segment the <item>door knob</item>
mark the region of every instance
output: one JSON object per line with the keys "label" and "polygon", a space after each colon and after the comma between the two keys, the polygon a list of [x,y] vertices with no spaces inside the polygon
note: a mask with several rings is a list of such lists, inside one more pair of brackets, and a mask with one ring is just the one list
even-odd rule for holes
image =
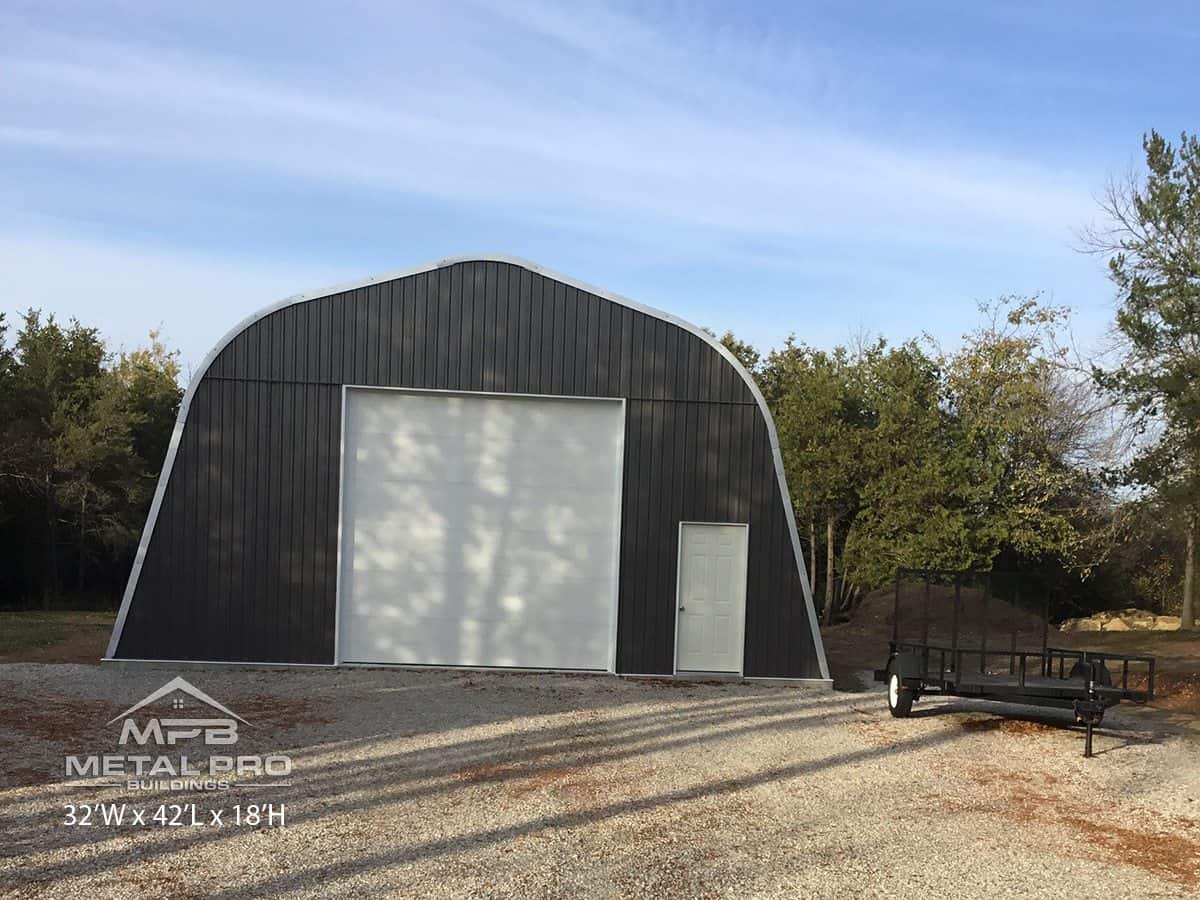
{"label": "door knob", "polygon": [[685,606],[681,605],[678,607],[679,611],[683,611],[685,610]]}

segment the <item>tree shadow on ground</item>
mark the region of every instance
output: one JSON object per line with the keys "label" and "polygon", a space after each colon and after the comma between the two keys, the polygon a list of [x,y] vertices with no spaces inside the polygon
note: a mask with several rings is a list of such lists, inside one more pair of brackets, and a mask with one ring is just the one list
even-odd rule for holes
{"label": "tree shadow on ground", "polygon": [[[380,746],[398,737],[390,733],[363,734],[337,741],[315,741],[289,748],[296,759],[295,784],[271,793],[271,798],[297,808],[302,824],[384,808],[412,811],[429,798],[461,795],[466,802],[479,802],[471,791],[481,784],[529,783],[565,770],[611,765],[634,766],[649,754],[667,752],[701,759],[708,747],[770,733],[800,734],[806,728],[835,724],[853,714],[842,697],[785,690],[741,691],[717,688],[687,696],[664,710],[661,695],[649,698],[639,692],[631,695],[630,704],[656,700],[656,708],[620,712],[607,708],[601,717],[578,719],[588,709],[544,709],[551,721],[481,737],[459,728],[452,712],[445,717],[445,739],[399,750]],[[547,829],[575,827],[631,813],[730,794],[773,781],[811,775],[890,753],[946,742],[959,735],[952,731],[905,742],[894,748],[873,747],[795,763],[643,797],[633,797],[557,815],[540,815],[517,824],[418,843],[403,849],[347,859],[335,864],[237,887],[229,896],[283,892],[307,879],[336,879],[444,855],[462,848],[492,845]],[[228,830],[131,835],[127,832],[46,827],[10,848],[6,855],[69,851],[69,858],[25,863],[19,874],[21,885],[39,885],[161,858],[206,845],[218,846],[241,835]],[[29,827],[29,797],[23,797],[0,821],[6,833]],[[223,805],[262,799],[251,784],[240,784],[219,799]],[[147,793],[132,799],[143,803],[167,799]],[[349,729],[352,733],[370,723],[359,722]],[[803,743],[797,743],[797,756],[803,756]]]}

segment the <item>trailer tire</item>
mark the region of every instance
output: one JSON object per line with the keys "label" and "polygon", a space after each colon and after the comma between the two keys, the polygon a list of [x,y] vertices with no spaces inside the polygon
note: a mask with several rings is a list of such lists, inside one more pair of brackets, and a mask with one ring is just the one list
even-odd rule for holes
{"label": "trailer tire", "polygon": [[887,701],[890,714],[894,717],[903,718],[910,715],[915,693],[910,689],[903,686],[899,675],[893,671],[889,674],[887,685]]}
{"label": "trailer tire", "polygon": [[[1069,678],[1074,679],[1076,678],[1087,679],[1091,677],[1092,672],[1090,664],[1078,660],[1073,666],[1069,673]],[[1102,661],[1097,667],[1096,675],[1098,683],[1106,687],[1112,687],[1112,675]]]}

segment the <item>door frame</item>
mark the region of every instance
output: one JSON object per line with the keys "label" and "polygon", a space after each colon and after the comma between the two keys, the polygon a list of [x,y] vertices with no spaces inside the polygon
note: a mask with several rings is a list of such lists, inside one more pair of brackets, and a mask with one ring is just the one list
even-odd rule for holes
{"label": "door frame", "polygon": [[[682,520],[678,523],[677,546],[677,566],[676,589],[674,596],[674,638],[672,675],[678,676],[681,671],[678,666],[679,609],[682,589],[683,543],[684,525],[735,527],[745,529],[745,548],[746,552],[744,582],[746,586],[738,631],[739,663],[736,675],[740,678],[744,677],[746,608],[748,604],[749,523]],[[714,675],[732,675],[732,672],[713,672]],[[697,674],[691,670],[683,670],[687,674]]]}
{"label": "door frame", "polygon": [[[621,423],[616,462],[616,508],[614,512],[613,587],[610,609],[608,664],[607,673],[616,674],[622,526],[624,495],[624,475],[626,455],[627,402],[625,397],[588,396],[491,391],[479,391],[345,383],[340,388],[337,521],[336,535],[333,655],[333,666],[343,666],[340,646],[344,536],[343,524],[345,500],[346,438],[347,400],[350,392],[385,391],[427,395],[462,395],[495,398],[536,399],[578,401],[602,401],[619,404]],[[520,671],[522,667],[434,666],[422,664],[388,663],[349,663],[345,665],[498,670],[503,671]],[[598,669],[564,669],[555,671],[600,672]]]}

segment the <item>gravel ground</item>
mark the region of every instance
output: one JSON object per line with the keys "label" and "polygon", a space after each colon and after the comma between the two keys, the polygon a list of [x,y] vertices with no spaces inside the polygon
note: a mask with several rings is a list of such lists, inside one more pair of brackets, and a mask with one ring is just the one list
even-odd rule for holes
{"label": "gravel ground", "polygon": [[[1081,733],[1056,727],[1065,718],[1001,719],[987,706],[928,699],[909,720],[891,720],[878,691],[858,694],[732,683],[691,685],[600,677],[387,670],[242,671],[189,669],[183,676],[246,718],[238,753],[290,753],[296,763],[290,786],[269,788],[247,779],[220,793],[164,794],[61,783],[64,753],[116,753],[118,727],[103,724],[178,672],[66,665],[0,665],[0,896],[81,897],[244,896],[825,897],[1030,895],[1195,896],[1200,887],[1200,755],[1195,724],[1139,709],[1112,714],[1097,738],[1097,758],[1083,760]],[[196,803],[202,810],[258,802],[286,803],[286,827],[64,827],[64,803]]]}

